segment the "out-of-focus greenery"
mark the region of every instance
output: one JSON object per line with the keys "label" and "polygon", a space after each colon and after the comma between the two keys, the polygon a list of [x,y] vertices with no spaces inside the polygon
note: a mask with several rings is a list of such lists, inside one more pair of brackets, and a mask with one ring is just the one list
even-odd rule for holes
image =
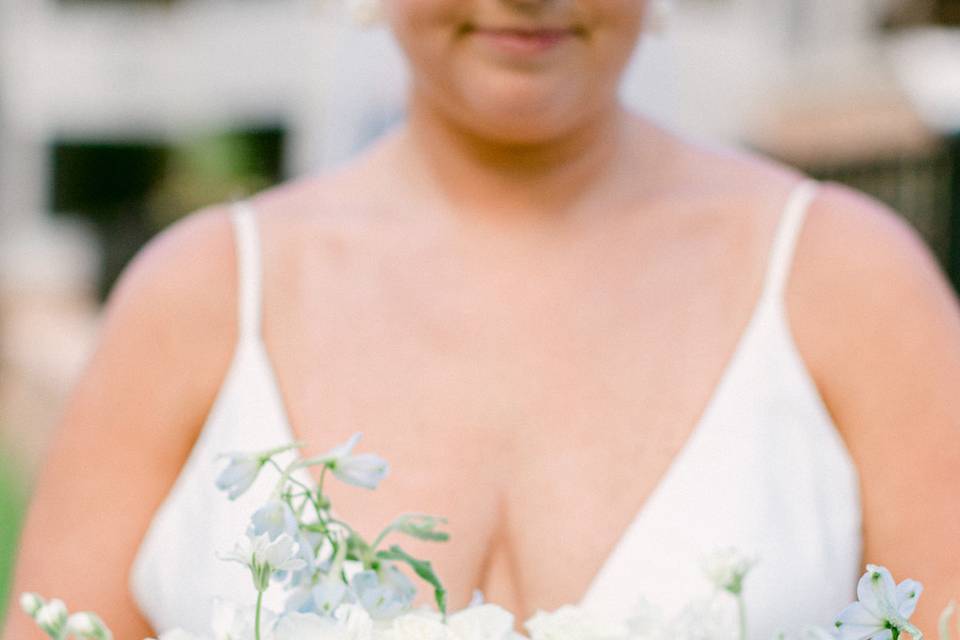
{"label": "out-of-focus greenery", "polygon": [[10,583],[22,518],[26,502],[25,484],[17,466],[4,453],[0,452],[0,628],[2,628],[5,615],[5,609],[9,594]]}
{"label": "out-of-focus greenery", "polygon": [[241,198],[271,186],[283,178],[283,129],[268,128],[228,131],[186,140],[168,150],[163,174],[145,198],[152,229],[162,229],[187,213],[216,202],[225,202]]}
{"label": "out-of-focus greenery", "polygon": [[282,125],[270,123],[169,140],[161,139],[98,140],[69,138],[55,140],[51,145],[52,185],[49,206],[61,215],[76,215],[91,224],[99,242],[102,261],[98,285],[99,298],[104,301],[113,284],[128,262],[153,235],[190,212],[215,203],[224,203],[245,197],[279,182],[286,177],[284,172],[286,130]]}

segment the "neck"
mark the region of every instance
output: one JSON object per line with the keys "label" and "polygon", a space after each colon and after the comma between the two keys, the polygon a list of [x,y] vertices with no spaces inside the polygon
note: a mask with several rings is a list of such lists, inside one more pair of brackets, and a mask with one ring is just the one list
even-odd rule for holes
{"label": "neck", "polygon": [[441,195],[443,208],[463,216],[501,222],[550,220],[588,206],[591,195],[603,192],[607,182],[616,179],[617,169],[629,164],[628,153],[637,142],[631,134],[636,128],[636,121],[618,103],[614,103],[582,125],[553,139],[526,144],[498,142],[483,138],[452,121],[424,101],[412,96],[410,102],[409,117],[400,135],[401,147],[412,162],[412,167]]}

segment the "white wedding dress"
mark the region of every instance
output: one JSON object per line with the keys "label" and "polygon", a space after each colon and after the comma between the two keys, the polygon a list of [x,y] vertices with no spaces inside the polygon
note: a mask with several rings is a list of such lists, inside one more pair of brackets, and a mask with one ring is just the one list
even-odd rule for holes
{"label": "white wedding dress", "polygon": [[[861,511],[856,470],[791,336],[783,298],[795,242],[817,182],[808,180],[797,187],[786,204],[769,256],[765,284],[750,321],[692,435],[592,581],[582,605],[617,616],[629,612],[641,597],[671,613],[708,588],[698,566],[701,556],[719,547],[732,546],[760,560],[746,582],[750,638],[768,640],[778,630],[792,631],[807,623],[827,624],[853,597],[861,560]],[[216,553],[229,550],[245,528],[249,514],[267,498],[271,482],[260,483],[234,503],[214,488],[218,453],[269,448],[292,440],[291,429],[260,330],[261,272],[256,216],[248,202],[236,202],[234,216],[240,276],[240,335],[231,365],[200,436],[172,490],[155,515],[134,562],[130,585],[139,607],[158,632],[177,626],[198,632],[207,630],[214,595],[248,603],[253,593],[250,576],[240,565],[219,560]],[[268,593],[266,604],[280,608],[279,593]]]}

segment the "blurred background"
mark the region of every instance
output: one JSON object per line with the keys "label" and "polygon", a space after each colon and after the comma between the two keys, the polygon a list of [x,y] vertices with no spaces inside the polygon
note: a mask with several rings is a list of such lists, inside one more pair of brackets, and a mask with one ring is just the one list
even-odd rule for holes
{"label": "blurred background", "polygon": [[[204,205],[236,198],[344,160],[403,116],[404,65],[383,28],[360,29],[321,0],[0,0],[0,625],[22,513],[37,464],[72,383],[95,340],[101,306],[119,272],[144,242],[166,225]],[[624,97],[633,107],[694,138],[752,149],[799,167],[817,177],[848,183],[887,202],[920,230],[956,287],[960,284],[960,0],[674,0],[665,32],[642,41],[623,86]]]}

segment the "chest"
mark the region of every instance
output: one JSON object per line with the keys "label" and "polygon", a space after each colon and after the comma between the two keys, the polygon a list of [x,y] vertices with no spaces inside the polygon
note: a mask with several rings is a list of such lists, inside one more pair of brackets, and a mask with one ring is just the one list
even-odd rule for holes
{"label": "chest", "polygon": [[330,490],[338,509],[371,537],[399,511],[425,511],[448,517],[452,541],[446,546],[404,542],[412,552],[431,558],[449,590],[452,606],[464,606],[475,588],[518,612],[578,601],[607,556],[687,440],[712,395],[753,308],[760,281],[748,254],[733,260],[710,244],[673,244],[641,255],[608,243],[606,252],[523,251],[501,247],[452,251],[380,251],[331,262],[301,263],[298,271],[325,277],[275,279],[273,303],[268,278],[265,338],[295,434],[309,444],[308,452],[321,451],[358,430],[364,432],[363,446],[390,459],[394,472],[375,494],[334,486]]}

